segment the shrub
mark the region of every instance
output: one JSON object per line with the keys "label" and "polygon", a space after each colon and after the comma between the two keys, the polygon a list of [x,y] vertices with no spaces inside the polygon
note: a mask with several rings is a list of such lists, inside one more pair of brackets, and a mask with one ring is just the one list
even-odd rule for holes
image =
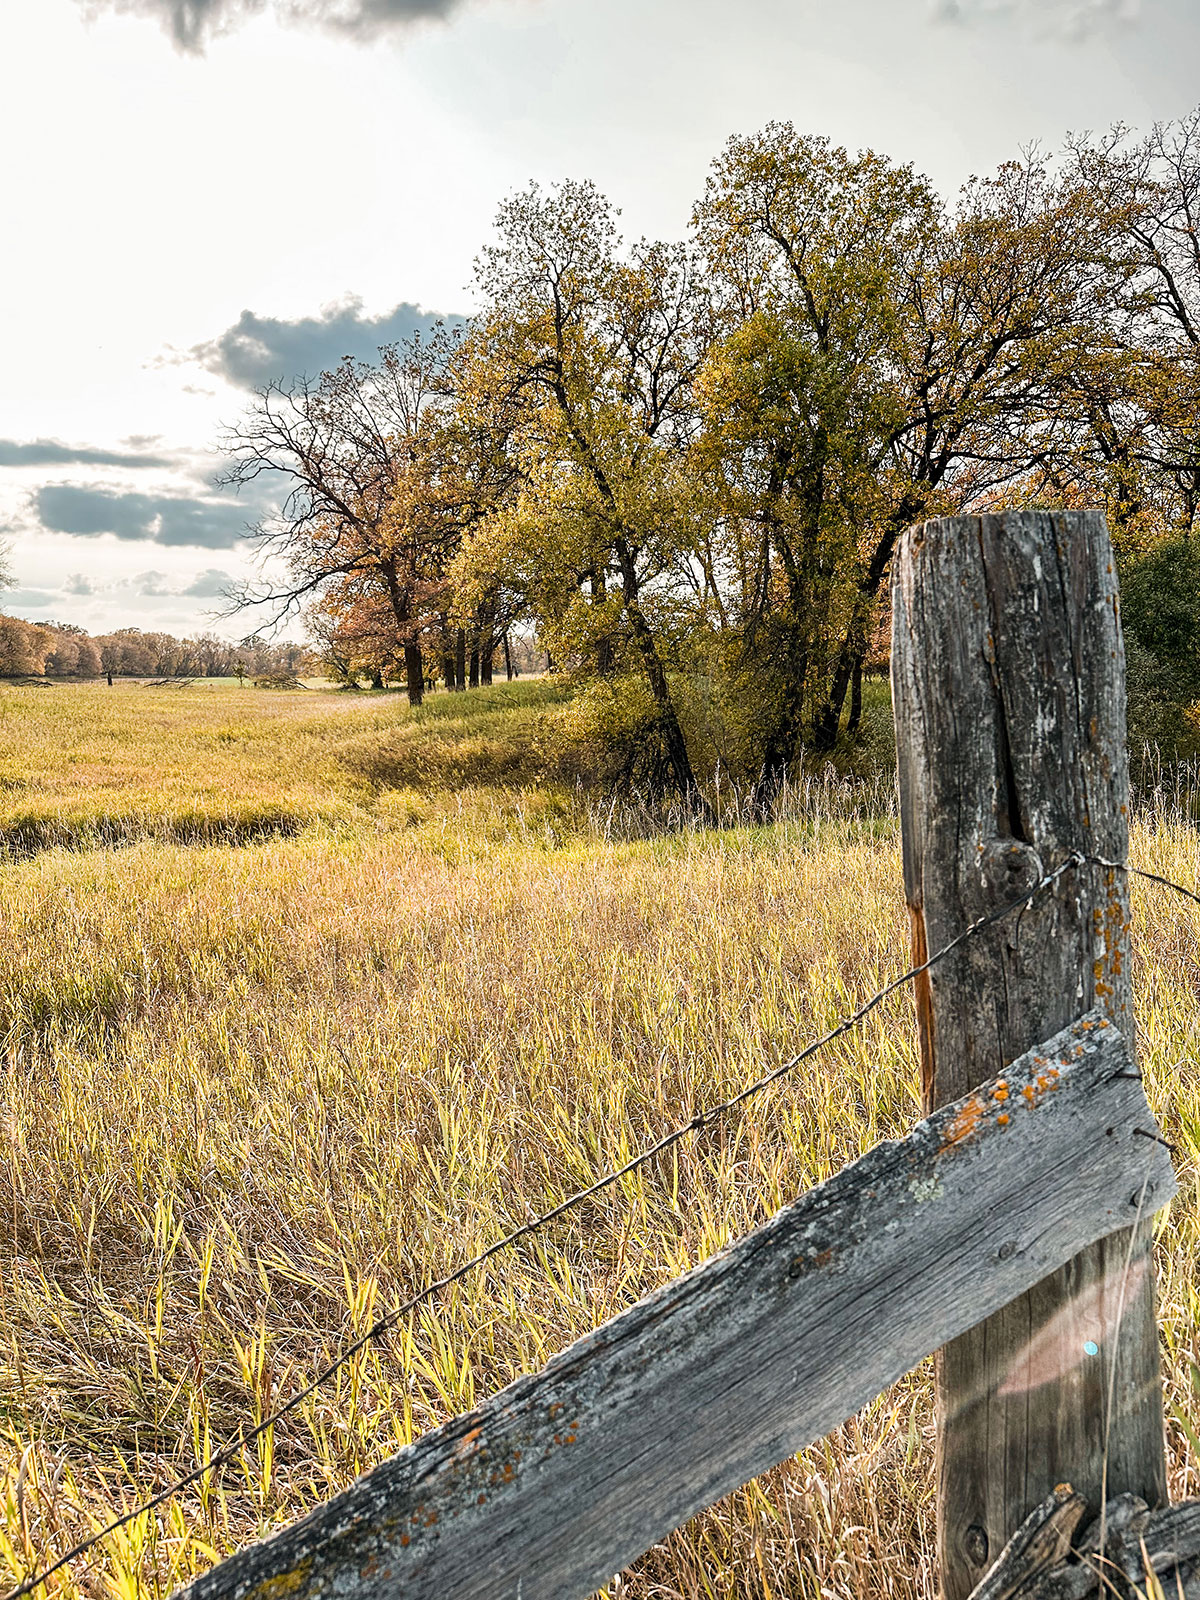
{"label": "shrub", "polygon": [[1188,672],[1158,658],[1130,631],[1126,632],[1126,658],[1128,709],[1128,743],[1131,755],[1136,760],[1145,748],[1152,747],[1164,760],[1190,759],[1200,752],[1200,730],[1189,717],[1188,707],[1195,695]]}
{"label": "shrub", "polygon": [[254,686],[259,689],[282,690],[302,690],[306,687],[293,673],[282,672],[265,674],[255,677]]}
{"label": "shrub", "polygon": [[[1130,565],[1122,579],[1122,606],[1125,631],[1169,676],[1160,677],[1160,688],[1165,692],[1169,682],[1171,695],[1182,702],[1200,696],[1200,546],[1181,540],[1160,545]],[[1139,661],[1136,671],[1145,672],[1145,664]]]}

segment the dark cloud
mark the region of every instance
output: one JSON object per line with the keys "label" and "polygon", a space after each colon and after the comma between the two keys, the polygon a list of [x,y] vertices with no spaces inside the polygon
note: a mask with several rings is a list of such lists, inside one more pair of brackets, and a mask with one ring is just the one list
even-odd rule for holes
{"label": "dark cloud", "polygon": [[198,574],[191,584],[179,591],[181,595],[199,598],[219,598],[225,596],[235,580],[231,574],[219,569],[206,569]]}
{"label": "dark cloud", "polygon": [[[445,18],[458,7],[462,0],[275,0],[271,8],[280,19],[289,23],[313,25],[365,42],[422,18]],[[159,21],[180,50],[201,53],[212,36],[232,30],[268,8],[268,0],[82,0],[87,10],[93,13],[106,9],[150,17]]]}
{"label": "dark cloud", "polygon": [[442,317],[405,302],[376,317],[364,315],[362,300],[354,297],[324,309],[320,315],[291,321],[261,316],[245,309],[236,323],[215,338],[192,348],[186,356],[235,385],[251,390],[269,381],[315,374],[333,367],[346,355],[367,359],[375,358],[379,347],[421,333],[429,334],[440,319],[452,324],[463,321],[458,317]]}
{"label": "dark cloud", "polygon": [[207,499],[176,495],[118,491],[100,487],[49,485],[38,490],[32,501],[39,521],[46,530],[90,537],[110,533],[121,539],[155,541],[164,545],[230,548],[246,538],[251,506],[234,499],[218,497]]}
{"label": "dark cloud", "polygon": [[64,584],[63,593],[78,596],[90,596],[96,592],[90,580],[82,573],[68,574]]}
{"label": "dark cloud", "polygon": [[[23,443],[0,439],[0,467],[40,467],[73,464],[143,468],[159,468],[172,465],[167,459],[147,454],[139,447],[128,453],[88,447],[69,446],[58,441],[45,439]],[[129,444],[139,446],[143,441],[129,440]]]}

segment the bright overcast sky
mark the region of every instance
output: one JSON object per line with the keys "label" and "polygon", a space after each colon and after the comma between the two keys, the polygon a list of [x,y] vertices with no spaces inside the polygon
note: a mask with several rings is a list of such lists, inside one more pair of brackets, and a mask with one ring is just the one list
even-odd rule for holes
{"label": "bright overcast sky", "polygon": [[1035,139],[1054,149],[1066,131],[1175,117],[1200,103],[1200,0],[604,0],[4,0],[0,8],[0,146],[6,151],[0,325],[0,527],[11,544],[17,587],[0,600],[12,614],[80,623],[95,633],[124,625],[185,631],[206,627],[223,584],[249,570],[244,508],[213,487],[214,439],[264,377],[311,371],[410,331],[423,313],[470,311],[470,269],[500,196],[533,178],[592,177],[621,208],[627,233],[677,237],[723,140],[777,118],[918,164],[947,193]]}

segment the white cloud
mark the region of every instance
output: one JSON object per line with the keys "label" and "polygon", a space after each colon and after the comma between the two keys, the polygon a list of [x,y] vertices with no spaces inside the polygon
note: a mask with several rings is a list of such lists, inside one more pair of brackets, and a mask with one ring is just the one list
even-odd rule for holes
{"label": "white cloud", "polygon": [[149,570],[138,575],[131,580],[131,585],[138,594],[155,598],[171,596],[176,592],[170,587],[167,575],[153,570]]}
{"label": "white cloud", "polygon": [[184,635],[210,631],[235,640],[250,631],[256,619],[240,616],[221,621],[214,614],[223,610],[222,590],[253,575],[254,567],[236,552],[220,569],[203,565],[194,547],[152,546],[154,567],[146,567],[147,546],[106,535],[86,539],[25,528],[14,530],[13,563],[18,587],[0,594],[0,609],[33,621],[48,618],[78,625],[97,635],[125,626]]}
{"label": "white cloud", "polygon": [[1142,14],[1141,0],[933,0],[932,15],[936,21],[967,26],[1006,21],[1019,23],[1029,34],[1081,40],[1115,25],[1126,26],[1138,21]]}

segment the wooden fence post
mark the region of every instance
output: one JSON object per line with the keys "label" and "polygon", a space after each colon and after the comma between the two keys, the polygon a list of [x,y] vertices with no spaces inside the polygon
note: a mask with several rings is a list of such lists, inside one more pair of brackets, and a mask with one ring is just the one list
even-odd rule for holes
{"label": "wooden fence post", "polygon": [[[937,519],[907,531],[894,572],[892,665],[906,890],[917,959],[1032,885],[1075,851],[1122,863],[1129,837],[1123,653],[1112,551],[1101,513],[1022,513]],[[1099,1241],[996,1315],[946,1345],[938,1356],[938,1522],[943,1591],[948,1600],[963,1600],[1029,1512],[1067,1480],[1098,1510],[1101,1497],[1132,1491],[1154,1506],[1166,1498],[1165,1459],[1150,1236],[1135,1189],[1126,1202],[1132,1227]],[[927,975],[917,993],[926,1110],[958,1097],[1095,1004],[1134,1042],[1126,875],[1089,865],[1070,869],[1020,913],[979,934]],[[1106,1415],[1114,1360],[1112,1416]]]}

